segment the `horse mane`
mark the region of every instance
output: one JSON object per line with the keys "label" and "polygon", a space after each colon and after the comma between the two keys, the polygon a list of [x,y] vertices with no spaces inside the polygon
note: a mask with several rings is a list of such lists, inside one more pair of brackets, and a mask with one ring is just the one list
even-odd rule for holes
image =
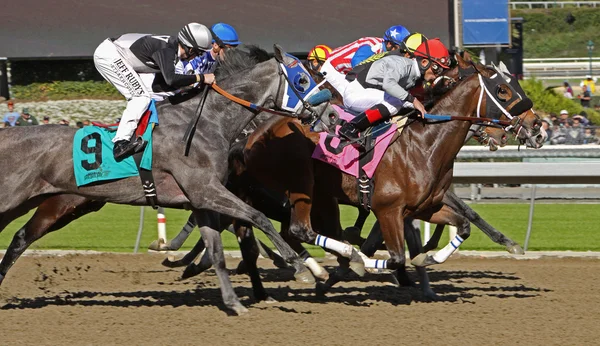
{"label": "horse mane", "polygon": [[242,71],[253,67],[259,63],[269,60],[270,58],[269,54],[264,50],[254,45],[248,45],[243,48],[236,48],[228,49],[225,53],[225,59],[219,62],[215,71],[215,76],[219,79],[225,79]]}

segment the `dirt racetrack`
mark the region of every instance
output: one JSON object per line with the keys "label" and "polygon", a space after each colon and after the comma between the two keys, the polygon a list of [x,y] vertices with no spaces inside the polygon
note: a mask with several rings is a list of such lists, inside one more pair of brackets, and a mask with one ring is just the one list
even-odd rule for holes
{"label": "dirt racetrack", "polygon": [[[212,270],[188,280],[178,280],[181,270],[161,267],[162,255],[70,255],[62,257],[30,256],[21,258],[10,271],[0,290],[0,345],[200,345],[205,344],[228,345],[364,345],[399,344],[492,345],[590,345],[599,343],[600,293],[600,260],[581,258],[550,258],[534,260],[468,258],[454,258],[430,271],[432,287],[440,296],[440,302],[423,302],[417,288],[396,288],[389,284],[387,275],[356,277],[339,285],[324,299],[315,298],[314,287],[292,283],[292,270],[275,269],[268,261],[260,260],[262,278],[268,291],[279,303],[255,303],[251,295],[249,279],[244,275],[232,275],[233,284],[244,305],[249,306],[250,313],[240,317],[229,316],[223,311],[217,279]],[[228,268],[236,268],[237,259],[228,258]],[[330,270],[335,262],[327,261]]]}

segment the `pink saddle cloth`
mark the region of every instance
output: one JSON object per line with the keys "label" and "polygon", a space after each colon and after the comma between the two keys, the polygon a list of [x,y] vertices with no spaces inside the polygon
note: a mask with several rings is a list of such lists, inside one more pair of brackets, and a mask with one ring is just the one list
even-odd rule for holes
{"label": "pink saddle cloth", "polygon": [[[347,145],[340,151],[338,148],[341,139],[321,132],[319,142],[313,153],[312,158],[328,163],[346,173],[359,178],[359,156],[360,152],[352,145]],[[371,179],[397,128],[397,124],[392,124],[384,133],[378,135],[375,140],[373,156],[372,160],[363,166],[363,169],[369,178]],[[333,105],[342,120],[349,121],[355,117],[336,105]],[[336,126],[336,134],[340,127]]]}

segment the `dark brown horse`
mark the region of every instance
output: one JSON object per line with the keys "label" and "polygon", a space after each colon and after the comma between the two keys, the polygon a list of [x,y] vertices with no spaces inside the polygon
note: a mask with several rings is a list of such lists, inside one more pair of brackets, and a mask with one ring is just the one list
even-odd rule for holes
{"label": "dark brown horse", "polygon": [[[385,241],[391,256],[385,267],[392,269],[404,266],[404,219],[411,216],[434,223],[455,225],[459,228],[457,242],[468,238],[470,229],[468,219],[442,203],[443,197],[451,182],[453,161],[463,143],[470,126],[468,122],[452,122],[441,124],[414,122],[406,128],[404,133],[396,138],[387,150],[375,174],[375,191],[373,199],[373,210],[381,224]],[[248,171],[260,180],[263,185],[288,194],[293,208],[290,231],[300,241],[321,245],[319,231],[339,227],[338,201],[345,204],[358,205],[358,199],[355,178],[342,173],[322,162],[306,165],[306,160],[313,152],[318,136],[296,122],[274,119],[262,126],[250,139],[247,145],[245,159]],[[482,102],[478,104],[479,91],[485,86],[479,76],[489,80],[498,75],[499,71],[470,64],[457,57],[461,69],[477,68],[474,73],[462,79],[455,88],[442,98],[432,110],[434,114],[485,116],[487,103],[508,101],[517,93],[508,81],[495,79],[495,94],[485,96]],[[524,108],[515,101],[502,109],[508,113],[512,112],[516,123],[528,132],[520,134],[521,139],[532,142],[532,146],[539,146],[535,133],[540,119],[529,110],[531,104]],[[443,262],[452,253],[444,247],[435,258],[426,258],[417,264],[426,265]],[[283,181],[294,182],[287,186]]]}

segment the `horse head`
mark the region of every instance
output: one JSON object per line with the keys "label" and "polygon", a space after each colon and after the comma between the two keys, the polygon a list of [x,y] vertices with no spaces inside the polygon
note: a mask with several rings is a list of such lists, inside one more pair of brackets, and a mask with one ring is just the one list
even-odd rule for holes
{"label": "horse head", "polygon": [[316,132],[328,131],[334,127],[337,121],[339,116],[331,106],[330,101],[331,97],[325,98],[320,96],[325,94],[315,95],[320,92],[317,84],[299,59],[287,53],[278,45],[274,45],[274,55],[279,67],[279,73],[281,77],[283,85],[278,86],[280,93],[278,106],[283,109],[294,112],[299,119],[306,123],[310,124]]}
{"label": "horse head", "polygon": [[[533,103],[526,95],[516,78],[509,73],[505,65],[487,67],[480,64],[468,61],[457,55],[459,75],[467,76],[474,72],[478,74],[480,89],[477,110],[479,116],[497,119],[505,118],[511,121],[511,125],[503,130],[513,132],[521,143],[525,144],[529,147],[540,148],[547,137],[541,126],[541,119],[532,111]],[[498,144],[506,143],[505,135],[498,130],[486,130],[488,137],[493,138]]]}

